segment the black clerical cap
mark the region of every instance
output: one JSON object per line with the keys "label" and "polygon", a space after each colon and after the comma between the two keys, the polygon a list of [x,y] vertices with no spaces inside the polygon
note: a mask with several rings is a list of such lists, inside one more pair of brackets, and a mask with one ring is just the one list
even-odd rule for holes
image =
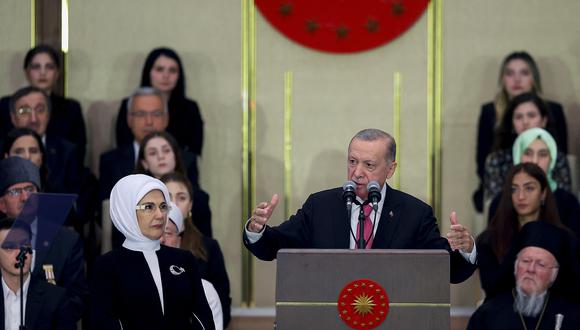
{"label": "black clerical cap", "polygon": [[15,184],[27,182],[33,183],[39,191],[41,188],[41,183],[39,169],[35,164],[28,160],[17,156],[12,156],[0,161],[0,194],[4,194],[9,187]]}
{"label": "black clerical cap", "polygon": [[557,260],[561,265],[568,256],[569,242],[569,238],[567,234],[563,229],[545,221],[534,221],[526,224],[521,229],[518,239],[518,252],[527,247],[538,247],[549,251]]}

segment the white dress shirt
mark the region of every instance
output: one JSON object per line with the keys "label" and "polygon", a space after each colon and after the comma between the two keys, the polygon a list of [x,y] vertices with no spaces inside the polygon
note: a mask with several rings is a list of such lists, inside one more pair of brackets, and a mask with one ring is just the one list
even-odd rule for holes
{"label": "white dress shirt", "polygon": [[[20,289],[15,293],[9,288],[3,278],[1,279],[2,284],[4,301],[4,307],[5,322],[4,330],[18,330],[20,325]],[[24,314],[23,318],[25,319],[26,306],[27,300],[27,294],[30,281],[30,277],[29,274],[23,284],[24,298],[23,304],[24,308],[23,312]]]}

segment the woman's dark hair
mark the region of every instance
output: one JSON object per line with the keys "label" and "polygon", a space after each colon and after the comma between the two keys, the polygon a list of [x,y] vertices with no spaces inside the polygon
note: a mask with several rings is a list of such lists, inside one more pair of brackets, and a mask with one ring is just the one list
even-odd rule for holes
{"label": "woman's dark hair", "polygon": [[141,79],[141,87],[152,87],[151,82],[150,74],[154,64],[157,59],[161,56],[165,56],[172,59],[176,61],[178,65],[179,74],[177,82],[175,87],[172,91],[168,103],[172,103],[180,100],[185,99],[185,77],[183,67],[180,58],[175,51],[169,48],[161,47],[152,50],[148,55],[145,61],[142,72]]}
{"label": "woman's dark hair", "polygon": [[[181,248],[191,251],[196,258],[206,261],[208,260],[208,254],[203,243],[203,235],[193,223],[190,212],[188,216],[184,220],[185,229],[182,236]],[[189,194],[190,200],[193,204],[193,188],[186,176],[176,172],[172,172],[162,176],[160,180],[164,183],[174,182],[183,184],[186,188]]]}
{"label": "woman's dark hair", "polygon": [[60,59],[59,52],[52,47],[48,45],[44,44],[40,44],[29,50],[26,55],[24,60],[23,67],[26,71],[30,65],[33,59],[36,55],[41,53],[45,53],[50,56],[56,67],[60,70],[61,66],[60,63]]}
{"label": "woman's dark hair", "polygon": [[547,118],[547,121],[545,129],[553,136],[557,136],[554,131],[553,126],[553,121],[551,118],[549,107],[540,97],[533,93],[523,93],[513,98],[510,102],[496,132],[495,142],[493,150],[495,151],[507,149],[511,149],[517,136],[513,126],[513,116],[516,108],[524,103],[531,102],[537,107],[542,118]]}
{"label": "woman's dark hair", "polygon": [[163,131],[161,132],[154,132],[150,133],[144,137],[140,144],[135,172],[137,174],[145,174],[153,176],[149,171],[144,168],[142,164],[142,160],[145,160],[145,149],[149,141],[154,138],[159,137],[165,139],[169,144],[175,156],[175,167],[173,171],[180,173],[187,176],[187,171],[185,166],[181,155],[181,151],[174,137],[168,132]]}
{"label": "woman's dark hair", "polygon": [[[515,210],[512,199],[512,183],[515,176],[520,173],[526,173],[539,182],[541,191],[546,194],[540,209],[539,215],[537,220],[547,222],[562,227],[556,204],[544,172],[540,167],[533,163],[520,163],[512,168],[508,174],[503,187],[499,204],[495,215],[492,219],[486,231],[491,242],[492,249],[500,262],[506,254],[517,234],[521,228],[516,210]],[[479,235],[478,240],[487,235]]]}
{"label": "woman's dark hair", "polygon": [[47,178],[49,174],[48,171],[46,155],[45,149],[40,136],[36,132],[31,129],[27,128],[13,128],[7,135],[5,139],[1,156],[9,155],[11,149],[13,145],[20,137],[27,136],[32,136],[36,141],[38,145],[39,150],[42,156],[42,164],[39,169],[41,180],[41,185],[45,191],[50,191]]}

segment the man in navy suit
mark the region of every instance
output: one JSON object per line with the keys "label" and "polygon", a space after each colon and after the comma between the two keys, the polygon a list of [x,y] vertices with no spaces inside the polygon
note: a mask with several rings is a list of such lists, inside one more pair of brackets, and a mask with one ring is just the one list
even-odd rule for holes
{"label": "man in navy suit", "polygon": [[[31,262],[31,255],[27,255],[24,262],[23,273],[24,282],[22,286],[25,293],[24,306],[25,315],[24,324],[27,329],[76,329],[76,323],[78,319],[70,309],[64,288],[49,284],[38,277],[30,276]],[[2,287],[2,296],[0,296],[0,321],[0,329],[17,329],[20,324],[20,269],[16,268],[17,256],[20,251],[20,246],[29,245],[31,240],[31,233],[30,228],[22,223],[16,223],[13,219],[5,218],[0,221],[0,268]]]}
{"label": "man in navy suit", "polygon": [[74,144],[58,136],[47,134],[47,129],[50,119],[52,106],[49,98],[44,91],[35,87],[24,87],[13,94],[10,100],[10,117],[14,127],[21,128],[25,127],[33,130],[40,136],[45,147],[46,154],[45,156],[48,172],[47,183],[51,192],[68,193],[78,193],[80,188],[80,177],[77,150]]}
{"label": "man in navy suit", "polygon": [[[365,129],[356,134],[351,140],[348,150],[348,179],[354,182],[357,201],[362,204],[368,197],[367,184],[372,181],[378,182],[381,190],[381,197],[377,211],[371,211],[368,217],[372,224],[364,236],[367,248],[380,249],[445,249],[450,252],[451,262],[451,283],[460,283],[469,277],[475,269],[476,254],[473,239],[467,229],[457,222],[455,211],[451,216],[451,229],[446,238],[441,237],[431,207],[414,197],[389,187],[386,181],[394,174],[397,164],[395,160],[396,146],[394,139],[388,134],[378,129]],[[298,212],[280,225],[275,227],[268,226],[267,222],[278,202],[278,196],[274,195],[269,203],[263,202],[257,205],[245,227],[243,238],[245,246],[257,257],[263,260],[273,260],[280,248],[355,249],[359,240],[357,230],[359,213],[361,206],[353,204],[351,218],[348,218],[341,187],[312,194],[306,201]]]}

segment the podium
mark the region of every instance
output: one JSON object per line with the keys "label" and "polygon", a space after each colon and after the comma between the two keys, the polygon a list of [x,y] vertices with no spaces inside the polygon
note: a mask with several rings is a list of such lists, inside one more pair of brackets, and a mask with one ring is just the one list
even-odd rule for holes
{"label": "podium", "polygon": [[[278,252],[276,288],[276,329],[282,330],[289,329],[348,329],[352,328],[369,329],[374,328],[368,324],[349,327],[343,319],[355,315],[345,310],[354,307],[352,301],[340,300],[343,289],[350,291],[362,279],[372,280],[385,290],[388,301],[386,319],[375,329],[450,329],[450,264],[448,251],[442,250],[332,250],[310,249],[283,249]],[[359,315],[371,316],[379,311],[380,296],[372,297],[371,311],[358,309]],[[339,309],[339,304],[346,309]]]}

